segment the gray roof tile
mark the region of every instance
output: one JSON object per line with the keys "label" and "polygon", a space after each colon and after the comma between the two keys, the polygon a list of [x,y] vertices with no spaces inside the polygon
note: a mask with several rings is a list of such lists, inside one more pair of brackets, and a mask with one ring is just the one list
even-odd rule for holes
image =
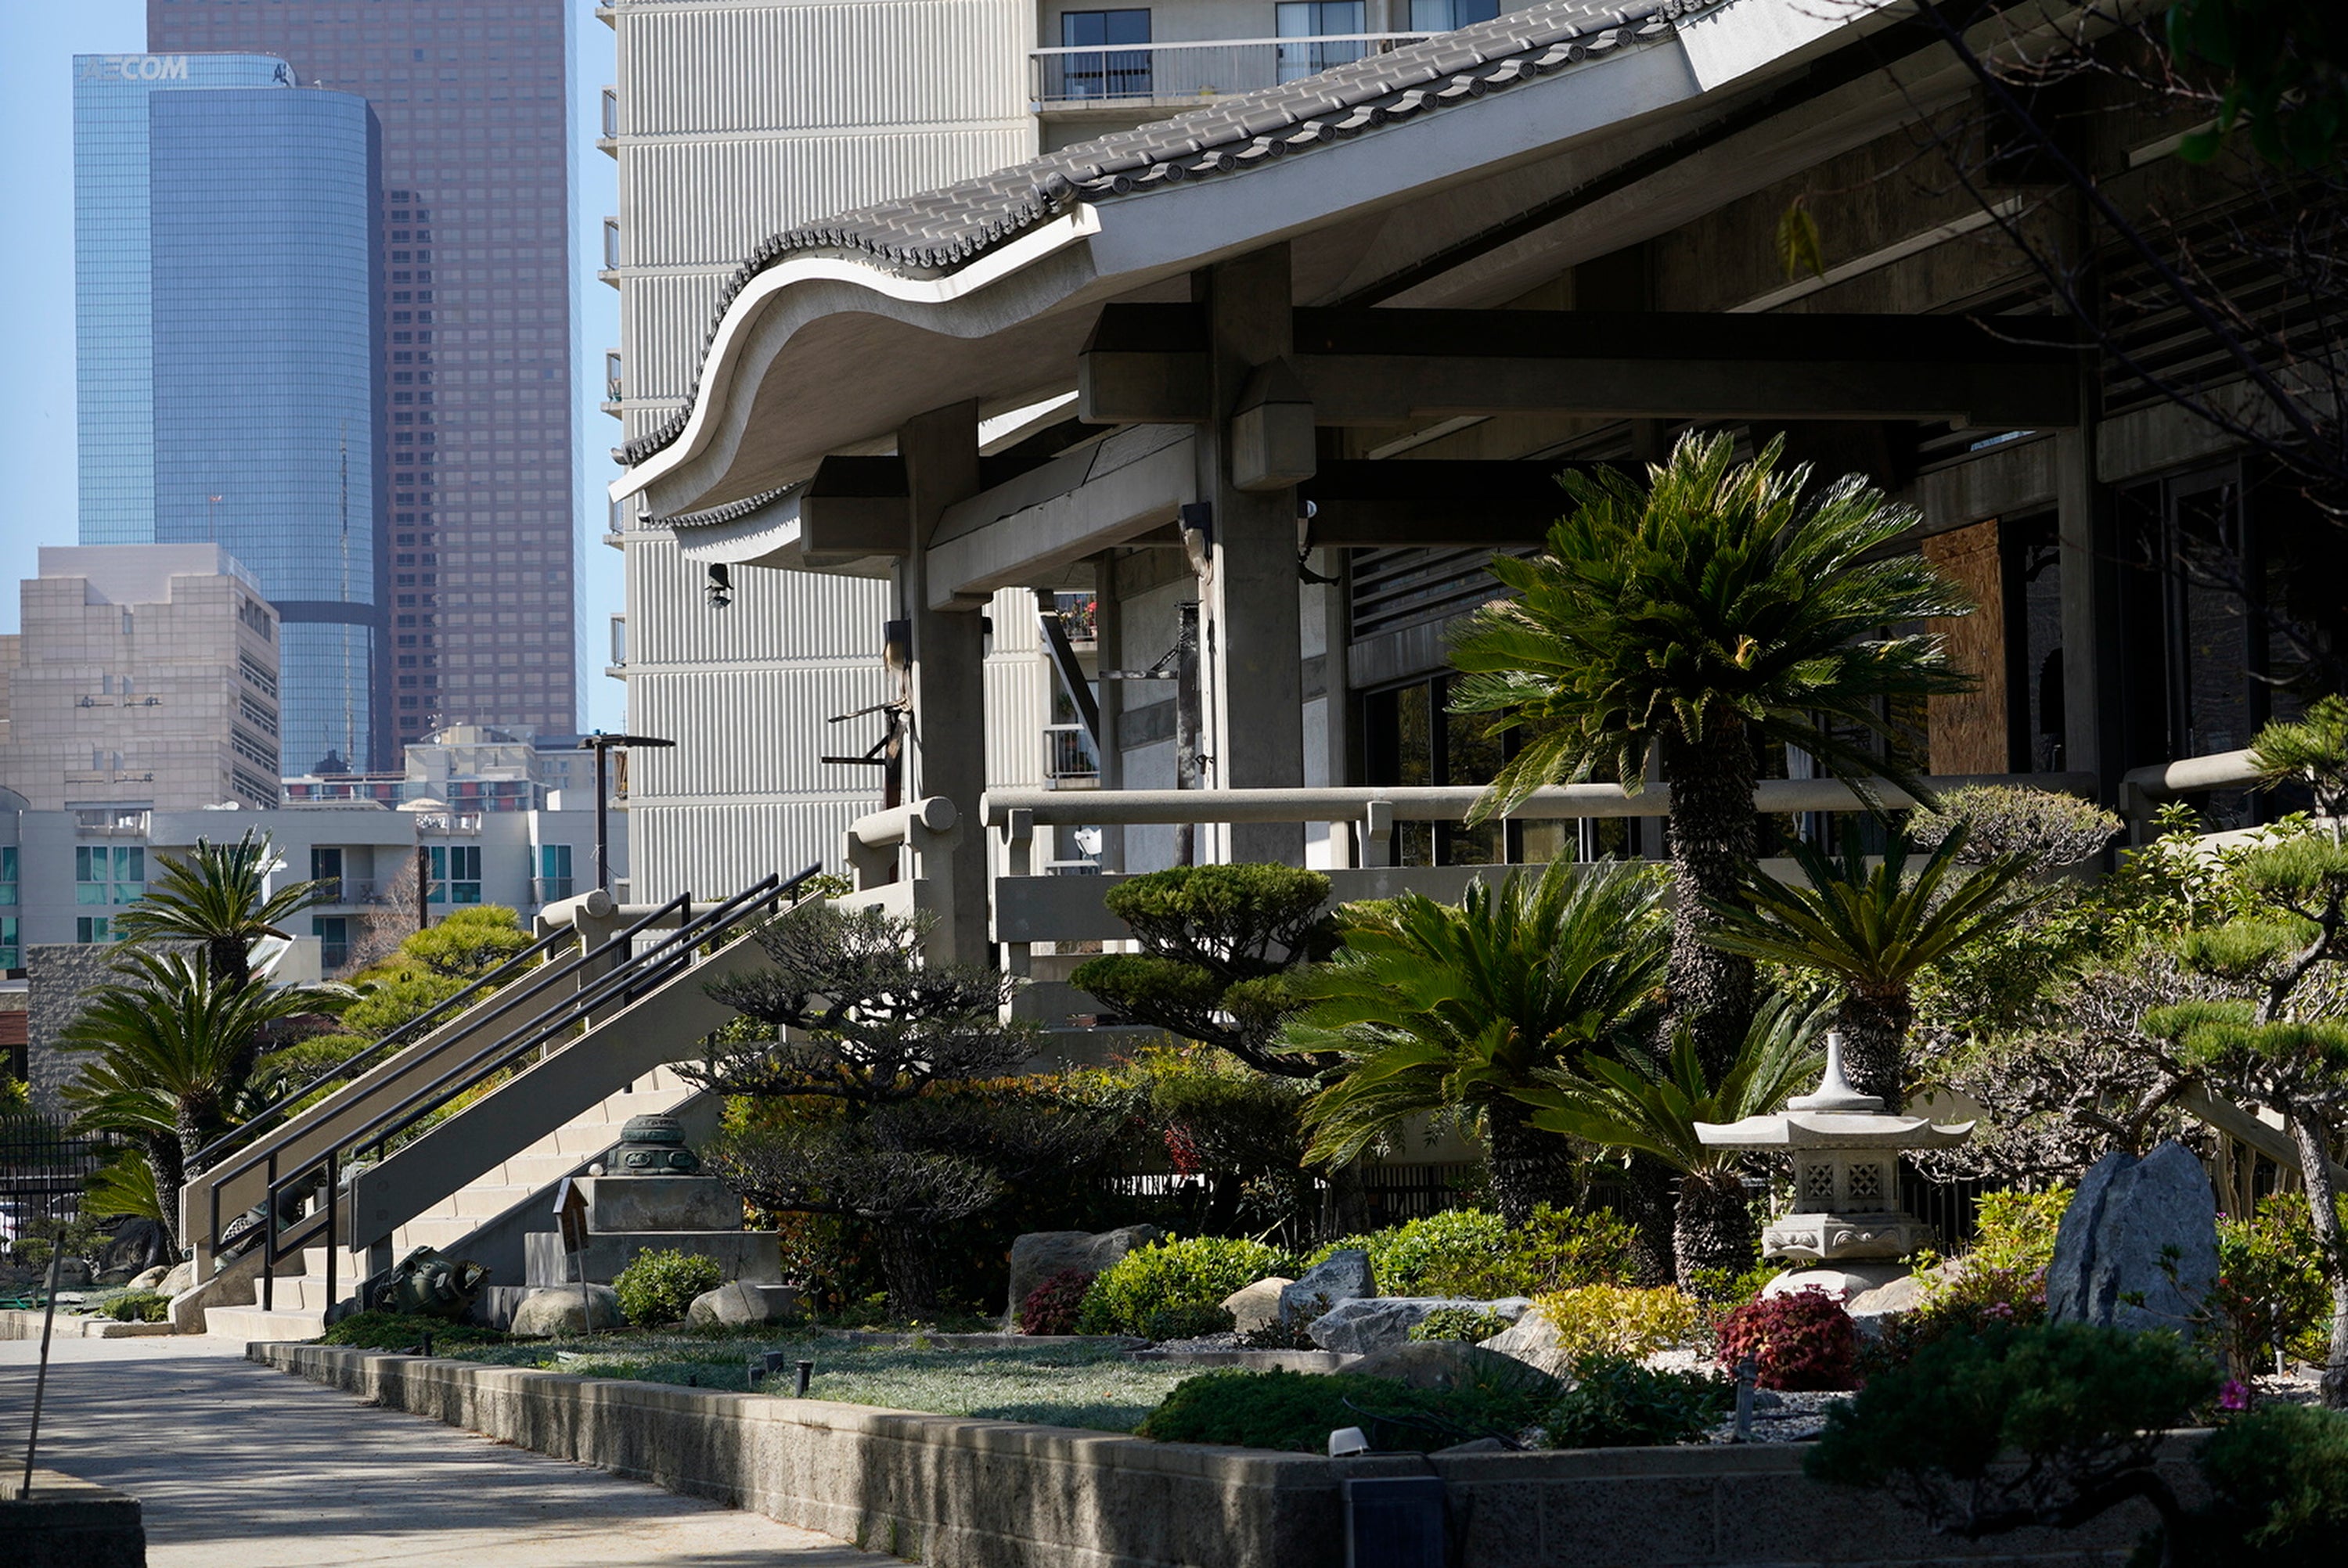
{"label": "gray roof tile", "polygon": [[[1678,19],[1709,10],[1726,0],[1680,0],[1617,8],[1589,0],[1547,0],[1455,32],[1338,66],[1317,75],[1221,99],[1178,117],[1076,144],[1027,162],[926,192],[885,201],[784,231],[765,241],[727,282],[703,344],[703,357],[732,300],[757,275],[787,256],[812,251],[855,253],[909,274],[949,272],[1072,204],[1148,193],[1184,180],[1240,172],[1451,105],[1628,46],[1669,37]],[[624,464],[640,464],[673,443],[682,432],[700,390],[698,374],[685,409],[622,450]]]}

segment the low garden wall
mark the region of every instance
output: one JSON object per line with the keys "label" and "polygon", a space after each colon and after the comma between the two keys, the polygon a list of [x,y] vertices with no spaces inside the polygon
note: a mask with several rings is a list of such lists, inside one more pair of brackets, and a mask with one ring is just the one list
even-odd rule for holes
{"label": "low garden wall", "polygon": [[[1159,1442],[1110,1434],[760,1395],[739,1395],[305,1344],[249,1346],[252,1358],[369,1399],[538,1451],[741,1508],[942,1568],[1342,1568],[1344,1552],[1342,1482],[1348,1478],[1437,1474],[1445,1481],[1457,1561],[1477,1568],[1779,1568],[1789,1563],[2118,1565],[2151,1518],[2135,1504],[2076,1532],[2024,1532],[1974,1544],[1936,1534],[1889,1499],[1813,1484],[1800,1474],[1801,1450],[1779,1445],[1385,1457],[1334,1461],[1313,1456]],[[2166,1461],[2184,1486],[2190,1467],[2180,1452]]]}

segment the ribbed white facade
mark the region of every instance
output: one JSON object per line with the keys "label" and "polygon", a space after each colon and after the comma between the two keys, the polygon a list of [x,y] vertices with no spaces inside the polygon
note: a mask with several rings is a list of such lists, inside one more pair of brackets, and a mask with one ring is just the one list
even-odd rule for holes
{"label": "ribbed white facade", "polygon": [[[1037,133],[1026,104],[1025,56],[1037,22],[1028,0],[621,0],[607,7],[618,41],[613,143],[619,164],[622,424],[629,439],[654,428],[684,404],[723,284],[763,239],[807,220],[994,169],[1034,155]],[[820,755],[861,753],[880,733],[879,716],[832,725],[827,719],[885,701],[892,692],[878,657],[891,593],[884,583],[760,570],[738,573],[731,607],[709,607],[703,569],[684,561],[666,531],[631,525],[624,530],[628,728],[676,741],[675,750],[639,752],[631,773],[632,897],[718,897],[769,872],[839,863],[839,839],[849,819],[879,804],[879,770],[820,764]],[[1029,593],[997,595],[988,678],[991,779],[1004,784],[1039,781],[1051,693]]]}

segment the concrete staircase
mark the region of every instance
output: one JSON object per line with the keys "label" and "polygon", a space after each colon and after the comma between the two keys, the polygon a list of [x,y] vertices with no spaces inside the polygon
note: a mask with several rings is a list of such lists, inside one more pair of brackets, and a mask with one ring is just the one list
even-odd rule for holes
{"label": "concrete staircase", "polygon": [[[668,1067],[659,1067],[530,1144],[400,1225],[394,1233],[390,1251],[394,1263],[417,1246],[431,1246],[457,1259],[473,1257],[491,1266],[490,1289],[500,1294],[522,1286],[520,1233],[553,1229],[552,1190],[564,1177],[577,1174],[618,1142],[625,1122],[636,1115],[675,1113],[700,1092]],[[242,1341],[313,1339],[324,1331],[328,1300],[325,1247],[304,1247],[301,1254],[301,1272],[289,1274],[282,1266],[272,1286],[273,1308],[255,1305],[208,1307],[203,1315],[206,1334]],[[344,1250],[335,1259],[334,1294],[349,1302],[371,1271],[363,1254]],[[484,1243],[492,1256],[476,1256]]]}

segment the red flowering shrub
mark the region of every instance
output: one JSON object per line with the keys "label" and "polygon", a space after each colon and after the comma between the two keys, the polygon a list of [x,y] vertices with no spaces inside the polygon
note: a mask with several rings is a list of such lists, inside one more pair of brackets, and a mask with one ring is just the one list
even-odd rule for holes
{"label": "red flowering shrub", "polygon": [[1856,1322],[1830,1293],[1812,1289],[1756,1299],[1733,1311],[1717,1324],[1720,1364],[1733,1373],[1747,1355],[1756,1358],[1758,1388],[1797,1391],[1842,1391],[1853,1388],[1858,1342]]}
{"label": "red flowering shrub", "polygon": [[1026,1335],[1069,1335],[1076,1333],[1079,1308],[1095,1278],[1095,1273],[1080,1269],[1066,1269],[1051,1276],[1034,1288],[1020,1305],[1018,1321],[1020,1333]]}
{"label": "red flowering shrub", "polygon": [[1931,1287],[1916,1310],[1889,1316],[1879,1322],[1879,1333],[1861,1353],[1861,1372],[1869,1377],[1905,1365],[1923,1348],[1947,1337],[1975,1338],[1995,1328],[2034,1327],[2045,1317],[2045,1267],[1973,1263],[1970,1260],[1950,1278]]}

